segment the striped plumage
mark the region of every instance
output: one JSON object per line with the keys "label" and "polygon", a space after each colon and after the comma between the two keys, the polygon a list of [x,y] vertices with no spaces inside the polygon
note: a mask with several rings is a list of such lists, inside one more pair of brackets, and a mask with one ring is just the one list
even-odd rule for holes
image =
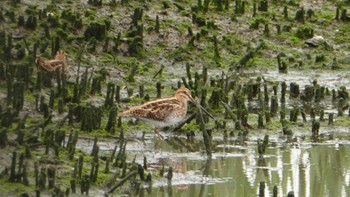
{"label": "striped plumage", "polygon": [[56,53],[55,58],[53,59],[48,60],[44,60],[41,56],[37,55],[35,62],[37,64],[38,68],[39,69],[47,72],[51,72],[56,71],[56,69],[60,68],[65,70],[65,74],[67,75],[66,59],[66,55],[64,51],[62,50],[58,50]]}
{"label": "striped plumage", "polygon": [[173,97],[158,99],[141,104],[143,105],[133,107],[126,111],[119,113],[119,116],[124,117],[131,117],[143,120],[152,124],[158,127],[164,127],[173,125],[178,123],[182,121],[185,117],[187,113],[187,102],[190,101],[195,104],[195,101],[192,96],[190,91],[186,88],[180,88]]}
{"label": "striped plumage", "polygon": [[67,57],[66,59],[66,55],[64,51],[62,50],[58,50],[56,53],[55,58],[53,59],[57,60],[66,61]]}

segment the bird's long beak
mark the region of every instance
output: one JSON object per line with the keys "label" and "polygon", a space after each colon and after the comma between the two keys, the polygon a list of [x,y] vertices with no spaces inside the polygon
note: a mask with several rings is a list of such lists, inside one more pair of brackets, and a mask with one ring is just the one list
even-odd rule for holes
{"label": "bird's long beak", "polygon": [[197,104],[196,100],[191,97],[190,100],[195,106],[196,104],[197,109],[198,107],[203,111],[207,114],[207,115],[213,119],[214,119],[213,115],[212,115],[203,107],[198,103]]}
{"label": "bird's long beak", "polygon": [[213,115],[212,115],[203,107],[199,104],[198,105],[201,109],[202,110],[210,117],[213,119],[214,119]]}

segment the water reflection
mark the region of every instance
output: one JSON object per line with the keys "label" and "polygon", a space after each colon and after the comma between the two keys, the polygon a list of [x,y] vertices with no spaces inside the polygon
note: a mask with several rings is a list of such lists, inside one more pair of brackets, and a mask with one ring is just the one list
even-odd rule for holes
{"label": "water reflection", "polygon": [[[201,154],[202,160],[195,157],[187,155],[187,150],[202,152],[193,143],[190,149],[186,146],[175,150],[179,151],[176,157],[167,157],[172,163],[163,158],[157,160],[175,168],[174,175],[171,188],[166,184],[155,182],[150,196],[257,196],[259,191],[259,185],[261,181],[265,182],[265,196],[272,196],[274,186],[277,185],[278,196],[286,196],[288,192],[294,191],[295,196],[350,196],[350,144],[334,142],[322,144],[315,144],[279,145],[267,149],[266,153],[263,157],[259,157],[256,149],[256,145],[252,143],[246,147],[237,146],[233,144],[221,144],[217,142],[216,147],[216,151],[213,155],[213,159],[209,160],[202,159],[206,156]],[[165,150],[170,150],[174,151],[174,143],[179,144],[178,140],[172,143],[166,142],[157,144],[157,148]],[[180,143],[186,143],[185,140]]]}

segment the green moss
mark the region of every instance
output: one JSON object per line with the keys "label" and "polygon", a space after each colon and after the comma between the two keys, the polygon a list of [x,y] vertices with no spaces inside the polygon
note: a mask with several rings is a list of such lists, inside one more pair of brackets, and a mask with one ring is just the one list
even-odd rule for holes
{"label": "green moss", "polygon": [[174,25],[174,21],[172,20],[160,20],[160,29],[165,29],[165,30],[169,28],[170,27],[177,31],[182,35],[186,34],[188,30],[189,29],[187,28],[192,26],[192,24],[186,21],[176,23],[176,25]]}
{"label": "green moss", "polygon": [[104,185],[106,182],[107,181],[110,179],[111,175],[111,173],[106,173],[108,174],[104,173],[104,171],[105,163],[100,162],[99,166],[98,175],[96,183],[98,185]]}
{"label": "green moss", "polygon": [[68,186],[72,183],[70,183],[72,179],[71,171],[70,173],[69,171],[65,173],[60,173],[60,176],[56,176],[56,185],[64,185]]}
{"label": "green moss", "polygon": [[266,19],[261,17],[257,17],[252,19],[254,20],[251,22],[250,23],[249,27],[250,29],[254,29],[256,30],[260,28],[258,27],[262,27],[265,23],[266,25]]}
{"label": "green moss", "polygon": [[170,52],[167,56],[167,58],[176,59],[178,61],[182,61],[187,59],[188,61],[189,53],[189,48],[186,46],[181,46],[171,51]]}
{"label": "green moss", "polygon": [[134,57],[130,57],[118,56],[117,58],[116,56],[115,63],[115,67],[123,69],[129,69],[131,65],[138,64],[139,64],[139,60],[138,59]]}
{"label": "green moss", "polygon": [[183,126],[182,127],[181,129],[185,131],[198,131],[200,129],[198,124],[195,123],[195,121],[194,121],[190,122],[190,123]]}
{"label": "green moss", "polygon": [[314,31],[313,27],[312,27],[308,25],[303,25],[299,27],[298,27],[296,32],[296,36],[301,39],[303,39],[312,38],[314,35]]}
{"label": "green moss", "polygon": [[290,43],[291,45],[296,47],[299,46],[303,46],[304,44],[304,42],[297,37],[291,36],[290,37]]}
{"label": "green moss", "polygon": [[155,65],[152,63],[147,63],[145,64],[140,64],[138,69],[138,73],[140,74],[144,74],[155,68]]}
{"label": "green moss", "polygon": [[[152,55],[157,56],[159,56],[164,53],[164,46],[160,46],[162,47],[153,47],[152,49],[152,53],[151,51]],[[163,44],[166,45],[166,43]]]}
{"label": "green moss", "polygon": [[144,100],[142,98],[134,97],[133,98],[129,98],[127,101],[128,103],[133,104],[139,104]]}
{"label": "green moss", "polygon": [[318,15],[319,18],[325,20],[326,20],[327,24],[328,23],[334,22],[333,21],[335,17],[335,13],[333,12],[319,12]]}
{"label": "green moss", "polygon": [[1,178],[0,181],[0,186],[1,184],[0,191],[1,195],[5,196],[13,194],[30,193],[35,189],[33,185],[31,186],[25,186],[24,184],[20,183],[11,183],[6,180],[7,179]]}
{"label": "green moss", "polygon": [[334,119],[334,125],[343,127],[347,128],[350,127],[350,124],[349,117],[348,117],[346,115],[339,117],[339,116]]}
{"label": "green moss", "polygon": [[277,60],[274,58],[267,59],[264,57],[255,57],[251,63],[252,66],[261,67],[272,69],[274,68],[277,69]]}
{"label": "green moss", "polygon": [[103,55],[100,59],[99,61],[102,63],[112,63],[114,62],[116,57],[108,53],[103,53]]}
{"label": "green moss", "polygon": [[37,6],[29,5],[31,6],[29,6],[25,9],[25,13],[28,15],[33,15],[38,14]]}
{"label": "green moss", "polygon": [[337,44],[348,43],[350,42],[350,37],[348,36],[350,33],[350,28],[344,26],[340,28],[339,29],[336,33],[335,36],[335,40]]}
{"label": "green moss", "polygon": [[270,130],[274,132],[279,131],[277,130],[282,130],[282,126],[280,121],[278,117],[274,117],[276,118],[272,118],[270,122],[266,124],[265,122],[265,128]]}
{"label": "green moss", "polygon": [[33,149],[31,151],[32,157],[43,158],[41,157],[46,157],[47,155],[42,151],[37,150]]}
{"label": "green moss", "polygon": [[180,14],[182,15],[180,16],[188,17],[192,16],[191,15],[190,11],[186,10],[182,10]]}
{"label": "green moss", "polygon": [[60,38],[66,39],[68,37],[68,33],[64,30],[60,28],[58,28],[56,32],[57,36],[62,37]]}

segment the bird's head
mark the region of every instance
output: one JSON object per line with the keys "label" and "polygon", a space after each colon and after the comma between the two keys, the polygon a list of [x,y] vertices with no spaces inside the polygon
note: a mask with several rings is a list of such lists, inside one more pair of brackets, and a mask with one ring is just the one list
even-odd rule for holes
{"label": "bird's head", "polygon": [[195,105],[197,107],[201,108],[202,112],[203,111],[213,119],[215,118],[205,109],[199,104],[196,101],[192,96],[191,91],[189,89],[185,88],[181,88],[179,89],[178,89],[175,95],[175,97],[177,97],[179,99],[186,101],[186,102],[189,101]]}
{"label": "bird's head", "polygon": [[177,98],[183,100],[193,102],[191,103],[195,104],[195,102],[194,98],[193,98],[191,93],[189,89],[185,88],[182,88],[178,89],[175,95]]}

